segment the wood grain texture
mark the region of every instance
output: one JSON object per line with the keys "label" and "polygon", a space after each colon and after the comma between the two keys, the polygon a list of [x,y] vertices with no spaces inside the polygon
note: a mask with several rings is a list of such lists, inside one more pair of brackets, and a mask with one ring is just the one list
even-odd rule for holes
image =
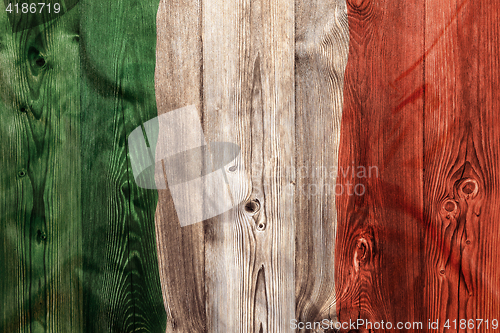
{"label": "wood grain texture", "polygon": [[[340,154],[342,167],[352,162],[380,166],[380,179],[362,179],[368,190],[366,196],[338,199],[339,229],[336,256],[336,287],[339,293],[338,314],[341,321],[360,318],[381,322],[416,321],[424,323],[422,328],[411,327],[403,330],[410,332],[493,332],[491,321],[499,315],[498,278],[496,246],[498,239],[498,144],[498,114],[494,111],[498,103],[498,27],[493,18],[498,16],[498,10],[491,0],[478,4],[467,1],[426,1],[402,6],[392,2],[353,1],[348,4],[351,42],[345,81],[345,107],[343,116]],[[427,324],[435,321],[438,326],[432,329]]]}
{"label": "wood grain texture", "polygon": [[[202,224],[195,224],[181,228],[176,215],[173,200],[168,190],[158,190],[158,204],[155,217],[159,267],[163,296],[168,315],[167,332],[205,332],[207,323],[205,305],[205,278],[204,229]],[[155,82],[158,115],[188,105],[195,105],[200,111],[202,107],[202,72],[201,3],[197,1],[161,1],[157,17],[157,40]],[[187,135],[186,130],[175,134],[179,136]]]}
{"label": "wood grain texture", "polygon": [[94,332],[165,332],[166,318],[162,302],[155,245],[154,213],[157,201],[156,191],[141,189],[135,182],[128,154],[127,139],[131,131],[156,115],[156,106],[154,94],[155,35],[155,15],[158,8],[158,1],[139,2],[130,0],[109,2],[99,2],[83,0],[80,4],[80,46],[83,87],[81,101],[85,113],[82,118],[82,132],[90,135],[82,135],[82,157],[84,186],[82,190],[83,216],[85,227],[83,235],[84,263],[85,322],[86,330]]}
{"label": "wood grain texture", "polygon": [[[289,330],[289,322],[294,316],[294,195],[293,186],[294,176],[286,173],[294,164],[294,127],[295,121],[294,90],[294,4],[289,1],[228,1],[217,2],[205,1],[203,5],[203,59],[204,109],[203,122],[207,140],[236,142],[241,148],[241,157],[236,162],[236,171],[247,175],[248,182],[243,184],[238,193],[233,193],[237,201],[244,200],[242,205],[206,225],[214,237],[206,243],[206,270],[211,292],[207,294],[208,314],[208,331],[213,332],[285,332]],[[247,202],[258,202],[259,210],[248,210]]]}
{"label": "wood grain texture", "polygon": [[[292,318],[304,322],[328,320],[346,322],[360,318],[376,322],[422,322],[422,327],[374,329],[387,332],[488,332],[500,313],[498,241],[499,162],[499,33],[497,4],[492,0],[476,2],[465,0],[398,2],[393,0],[307,1],[274,0],[162,1],[121,0],[107,3],[84,0],[57,19],[27,27],[13,34],[6,15],[0,14],[0,252],[0,332],[290,332]],[[187,105],[196,105],[207,142],[235,142],[241,149],[240,157],[225,167],[237,204],[233,209],[203,222],[180,228],[170,189],[142,190],[134,181],[127,145],[128,134],[146,121]],[[179,127],[161,134],[175,141],[192,134],[193,129]],[[208,203],[186,198],[196,210]],[[483,319],[482,327],[470,326],[470,320]],[[428,321],[439,321],[438,329],[429,330]]]}
{"label": "wood grain texture", "polygon": [[[309,321],[335,317],[334,262],[333,254],[336,218],[334,189],[336,177],[331,166],[336,166],[342,104],[342,87],[348,47],[347,13],[344,2],[317,1],[313,3],[282,1],[193,2],[165,1],[160,4],[157,22],[157,45],[156,90],[159,115],[193,103],[198,109],[207,141],[236,142],[241,148],[241,156],[230,173],[240,174],[243,181],[236,196],[241,203],[232,210],[202,223],[180,228],[170,190],[159,190],[159,203],[156,216],[157,242],[164,299],[170,316],[168,332],[289,332],[291,319]],[[177,127],[170,137],[189,135],[189,131]],[[313,197],[306,192],[312,183],[322,193]],[[297,170],[302,170],[305,176],[297,177]]]}
{"label": "wood grain texture", "polygon": [[198,107],[207,141],[236,142],[241,148],[241,154],[231,172],[242,175],[243,182],[234,197],[240,204],[230,211],[207,221],[180,229],[169,192],[159,190],[160,198],[156,217],[160,266],[166,302],[172,316],[168,330],[178,332],[266,332],[284,332],[289,330],[289,322],[294,316],[294,206],[293,183],[295,175],[286,173],[294,167],[294,4],[288,1],[233,1],[189,3],[164,1],[160,6],[158,18],[157,91],[159,114],[193,103]]}
{"label": "wood grain texture", "polygon": [[324,319],[335,320],[336,316],[335,281],[334,270],[335,258],[336,214],[335,197],[340,191],[336,184],[341,119],[342,115],[344,74],[346,65],[349,42],[346,1],[296,1],[296,59],[295,63],[296,107],[296,168],[297,172],[296,227],[296,251],[295,255],[296,269],[296,318],[302,322],[318,322]]}
{"label": "wood grain texture", "polygon": [[80,1],[78,5],[56,19],[18,29],[9,25],[3,1],[0,5],[0,112],[1,162],[0,275],[0,332],[165,332],[166,317],[162,304],[154,237],[154,210],[156,206],[156,192],[143,190],[135,185],[127,154],[126,140],[129,133],[143,122],[156,115],[154,92],[155,15],[158,3],[139,4],[133,1],[121,1],[110,4],[98,4],[94,1]]}
{"label": "wood grain texture", "polygon": [[[500,312],[498,256],[496,250],[499,232],[497,223],[499,211],[498,200],[499,191],[498,182],[499,154],[498,137],[499,117],[495,110],[498,105],[498,25],[490,21],[499,14],[496,4],[491,1],[484,1],[477,5],[468,1],[439,2],[426,2],[426,41],[425,74],[427,85],[424,114],[425,120],[424,198],[427,228],[424,252],[428,254],[425,267],[426,276],[424,305],[427,317],[443,322],[449,318],[451,327],[439,332],[491,332],[493,327],[460,326],[460,320],[480,319],[489,320],[498,319]],[[452,320],[457,320],[457,326],[453,325]]]}
{"label": "wood grain texture", "polygon": [[74,40],[77,30],[75,13],[69,13],[56,22],[13,33],[5,14],[2,1],[2,21],[0,80],[1,115],[1,178],[1,224],[2,245],[0,254],[1,288],[0,297],[2,301],[0,321],[0,332],[40,332],[46,330],[56,330],[81,332],[83,319],[83,297],[81,280],[82,258],[82,225],[79,193],[81,186],[80,132],[80,82],[74,78],[80,76],[79,57],[79,44]]}
{"label": "wood grain texture", "polygon": [[[419,321],[422,317],[422,271],[423,267],[421,245],[423,229],[423,106],[424,74],[422,62],[415,64],[424,52],[424,3],[420,2],[400,4],[392,1],[361,1],[347,1],[349,20],[350,43],[344,90],[344,102],[339,159],[339,168],[346,172],[339,174],[338,182],[347,187],[352,184],[351,195],[347,191],[337,200],[338,226],[336,249],[336,268],[337,310],[339,321],[348,322],[359,318],[378,322]],[[372,174],[357,174],[364,169],[372,170]],[[364,195],[358,195],[364,189]]]}

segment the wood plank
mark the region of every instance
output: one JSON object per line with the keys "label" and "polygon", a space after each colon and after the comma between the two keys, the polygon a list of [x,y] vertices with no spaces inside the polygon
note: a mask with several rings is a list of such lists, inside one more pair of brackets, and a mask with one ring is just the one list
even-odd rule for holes
{"label": "wood plank", "polygon": [[[422,282],[421,274],[423,257],[420,248],[423,226],[422,181],[423,145],[423,94],[425,90],[422,62],[416,63],[424,53],[424,7],[422,2],[411,3],[407,2],[359,0],[347,2],[350,37],[349,53],[345,79],[339,166],[340,172],[338,182],[347,188],[352,185],[337,201],[338,227],[336,250],[336,280],[338,321],[344,322],[355,321],[359,318],[376,322],[421,321],[421,312]],[[375,331],[392,331],[386,328]]]}
{"label": "wood plank", "polygon": [[[219,2],[203,1],[203,88],[204,104],[203,123],[207,141],[224,141],[237,143],[241,148],[241,159],[237,160],[235,174],[241,173],[243,183],[238,193],[232,193],[237,202],[244,201],[236,208],[207,223],[207,228],[213,237],[205,242],[207,287],[211,292],[207,294],[207,327],[210,332],[289,332],[289,321],[295,317],[294,302],[294,239],[295,233],[293,176],[286,173],[294,164],[294,125],[295,119],[294,94],[294,4],[289,1],[236,1],[228,0]],[[258,203],[260,210],[248,209],[251,202]]]}
{"label": "wood plank", "polygon": [[[1,199],[0,297],[8,306],[0,307],[0,332],[68,331],[145,332],[165,331],[166,322],[158,277],[157,249],[164,302],[170,317],[167,332],[290,332],[290,321],[353,320],[360,318],[376,322],[423,321],[445,320],[496,319],[500,309],[497,244],[499,143],[497,106],[499,30],[497,4],[489,0],[477,4],[460,0],[399,3],[393,1],[352,0],[348,2],[304,1],[163,1],[158,12],[156,84],[153,78],[155,45],[154,22],[158,2],[138,3],[126,0],[110,3],[84,0],[61,18],[12,34],[5,15],[0,15],[0,168]],[[232,210],[201,223],[180,228],[170,189],[158,189],[159,202],[155,216],[156,190],[141,189],[134,181],[127,148],[127,134],[148,120],[187,105],[196,105],[207,141],[237,142],[242,155],[225,169],[239,204]],[[490,328],[456,328],[437,331],[482,332]],[[180,137],[190,134],[192,129],[178,128],[168,135]],[[349,42],[349,60],[343,81]],[[345,9],[349,17],[349,40]]]}
{"label": "wood plank", "polygon": [[[348,200],[338,209],[347,212],[347,218],[340,218],[339,248],[344,254],[338,252],[340,278],[337,286],[342,293],[338,310],[341,320],[359,317],[376,321],[387,320],[421,321],[426,326],[429,320],[436,323],[438,332],[479,332],[491,330],[491,322],[498,315],[499,299],[494,291],[498,286],[498,259],[494,245],[498,240],[498,228],[495,222],[498,216],[498,181],[496,176],[498,168],[498,116],[493,110],[497,104],[498,70],[497,58],[498,42],[498,26],[492,23],[499,11],[493,2],[483,2],[479,7],[467,1],[425,1],[425,8],[419,7],[406,19],[409,23],[401,27],[394,18],[404,17],[401,7],[394,13],[389,5],[380,5],[393,28],[384,29],[384,38],[380,40],[363,35],[363,26],[370,32],[376,24],[358,25],[355,19],[362,11],[375,19],[377,11],[361,3],[351,9],[351,50],[356,50],[355,36],[364,36],[363,40],[383,46],[373,52],[369,45],[357,48],[374,54],[378,64],[389,64],[397,76],[394,81],[385,79],[392,77],[360,53],[350,55],[346,80],[346,108],[344,114],[353,118],[344,118],[346,142],[341,144],[341,151],[358,151],[367,160],[383,153],[400,163],[399,170],[389,169],[385,160],[381,173],[385,183],[375,182],[373,191],[378,196],[369,203],[357,198],[350,208]],[[389,146],[391,138],[385,134],[381,145],[376,135],[369,140],[373,128],[391,126],[395,116],[405,112],[405,124],[413,118],[418,130],[423,130],[422,136],[400,124],[401,130],[384,130],[390,135],[400,132],[396,147]],[[404,27],[412,27],[416,38],[420,39],[414,27],[422,22],[418,13],[422,13],[425,25],[423,49],[403,59],[398,56],[413,44],[402,40],[391,48],[387,47],[402,34],[407,38],[410,34]],[[401,216],[398,211],[385,215],[387,211],[404,206],[407,214],[413,216],[394,239],[395,217]],[[365,85],[361,77],[365,71],[363,66],[370,68],[368,77],[381,77],[375,85]],[[415,191],[422,184],[419,191],[408,194],[398,181],[403,173]],[[412,86],[408,93],[400,98],[401,104],[392,103],[394,88],[402,92]],[[400,153],[400,148],[413,142],[415,155]],[[399,281],[398,290],[392,293],[385,287]],[[356,236],[368,228],[370,237]],[[369,130],[360,131],[364,122],[371,124]],[[401,198],[395,200],[390,194],[396,190]],[[351,217],[357,210],[360,216],[359,221]],[[421,193],[424,207],[416,203]],[[407,60],[406,65],[395,71],[403,60]],[[478,328],[478,319],[484,319],[482,328]],[[385,243],[380,241],[382,233],[385,237]],[[388,255],[387,247],[395,249]],[[411,252],[410,244],[414,245],[415,252]],[[363,238],[356,245],[356,237]],[[397,273],[396,266],[405,274]],[[420,182],[414,173],[422,176]],[[376,87],[368,91],[363,87]],[[490,327],[483,325],[488,319]]]}
{"label": "wood plank", "polygon": [[155,246],[154,213],[157,201],[156,191],[142,189],[135,183],[128,153],[128,135],[136,128],[157,115],[154,92],[155,44],[155,17],[158,7],[158,1],[137,2],[128,0],[108,2],[84,0],[79,2],[80,10],[79,27],[83,77],[82,96],[82,107],[85,112],[82,117],[82,157],[84,186],[82,190],[83,219],[85,226],[83,235],[84,263],[84,288],[85,324],[86,330],[94,332],[152,332],[165,332],[166,318],[162,300]]}
{"label": "wood plank", "polygon": [[0,45],[1,153],[1,208],[0,233],[3,239],[0,254],[1,275],[0,296],[4,303],[0,312],[0,332],[41,332],[45,331],[84,332],[99,332],[164,331],[166,318],[162,304],[154,240],[154,213],[157,192],[140,189],[135,185],[127,156],[126,137],[133,129],[156,114],[154,93],[155,15],[158,3],[139,4],[123,1],[96,7],[94,1],[85,1],[71,9],[78,1],[68,1],[57,19],[52,19],[46,14],[23,16],[12,28],[2,3]]}
{"label": "wood plank", "polygon": [[296,107],[296,168],[297,172],[296,185],[297,190],[296,203],[296,282],[296,319],[301,322],[320,322],[324,319],[336,320],[336,302],[334,285],[336,221],[335,193],[341,193],[336,184],[341,121],[342,115],[344,74],[347,61],[349,41],[346,2],[342,1],[296,1],[296,59],[295,63]]}
{"label": "wood plank", "polygon": [[[495,222],[498,218],[498,133],[499,118],[494,110],[499,101],[496,95],[499,68],[497,64],[499,41],[497,35],[498,27],[489,20],[499,16],[495,2],[485,1],[478,6],[466,1],[441,2],[426,2],[426,39],[428,43],[425,65],[425,73],[428,90],[425,103],[425,177],[424,192],[425,204],[428,208],[425,250],[429,255],[425,265],[426,289],[424,304],[427,317],[440,323],[440,332],[482,332],[492,330],[491,320],[498,319],[500,300],[495,291],[499,286],[498,257],[495,246],[498,241],[498,227]],[[476,319],[489,320],[489,328],[484,325],[478,328]],[[449,328],[442,327],[449,320]]]}
{"label": "wood plank", "polygon": [[[460,180],[463,169],[459,171],[465,161],[461,162],[467,154],[467,143],[469,134],[465,128],[455,129],[456,126],[464,126],[460,118],[461,108],[456,88],[459,83],[460,70],[457,37],[458,12],[457,7],[458,1],[446,2],[439,1],[434,4],[426,3],[426,41],[429,41],[429,52],[425,59],[425,72],[428,89],[425,107],[425,143],[426,147],[425,168],[430,171],[425,173],[425,206],[429,207],[428,220],[429,225],[425,239],[425,248],[429,258],[426,268],[426,281],[425,304],[429,304],[428,316],[431,320],[444,319],[456,320],[459,315],[459,304],[460,286],[460,273],[461,241],[464,231],[463,223],[458,223],[457,213],[458,203],[455,199],[454,183]],[[458,329],[446,330],[440,330],[458,332]]]}
{"label": "wood plank", "polygon": [[[477,63],[477,97],[474,102],[476,112],[473,112],[474,108],[470,108],[470,118],[482,128],[480,140],[478,136],[474,139],[475,143],[482,142],[482,153],[479,152],[481,167],[484,172],[483,181],[485,194],[484,209],[484,223],[480,223],[478,240],[470,239],[472,245],[476,250],[467,250],[464,256],[470,265],[467,269],[474,269],[477,261],[476,269],[472,278],[472,292],[475,299],[471,307],[468,303],[466,313],[467,318],[473,318],[498,319],[500,311],[500,298],[497,291],[500,286],[498,282],[500,273],[499,268],[498,244],[500,233],[498,223],[500,213],[499,204],[499,174],[500,162],[499,158],[500,120],[497,110],[500,103],[498,90],[500,86],[500,67],[498,63],[498,53],[500,42],[500,33],[499,28],[495,21],[500,15],[499,9],[495,1],[485,1],[477,9],[470,7],[472,17],[470,21],[475,33],[469,37],[464,35],[462,45],[469,43],[477,36],[476,41],[478,58]],[[472,309],[475,304],[478,312],[474,313]],[[467,63],[467,59],[464,55],[464,62]],[[481,23],[476,26],[476,20]],[[473,51],[472,47],[467,49]]]}
{"label": "wood plank", "polygon": [[[168,189],[158,189],[158,202],[155,218],[159,267],[163,296],[168,315],[167,332],[205,332],[207,323],[205,305],[205,279],[204,226],[200,223],[180,228],[171,194]],[[201,111],[203,90],[202,75],[201,8],[201,1],[192,1],[188,2],[175,0],[176,1],[161,1],[157,17],[157,40],[155,81],[158,115],[189,105],[194,105]],[[176,133],[169,137],[183,136],[189,134],[176,128]]]}
{"label": "wood plank", "polygon": [[0,255],[0,264],[2,275],[0,298],[3,302],[0,318],[0,332],[82,331],[83,313],[83,300],[81,280],[82,256],[81,239],[82,235],[81,204],[79,198],[81,175],[80,150],[80,82],[74,78],[80,76],[79,57],[79,45],[74,38],[77,32],[77,11],[69,12],[58,20],[13,33],[2,1],[1,29],[0,88],[2,126],[0,130],[2,139],[1,164],[1,212],[0,233],[3,239]]}
{"label": "wood plank", "polygon": [[[171,198],[160,190],[160,203],[157,211],[158,239],[162,280],[167,282],[163,294],[176,324],[170,330],[181,331],[187,327],[196,332],[245,332],[249,331],[276,332],[289,331],[289,322],[294,316],[294,204],[293,187],[294,175],[285,173],[294,166],[294,84],[293,80],[294,38],[293,3],[282,1],[265,2],[257,1],[217,2],[205,1],[191,4],[170,2],[159,11],[158,35],[157,96],[161,96],[159,113],[170,111],[176,107],[195,104],[201,112],[201,118],[207,141],[236,142],[242,149],[235,169],[225,171],[245,178],[234,198],[240,204],[232,210],[205,222],[179,230]],[[172,270],[172,263],[178,263],[182,270]],[[182,294],[184,298],[176,298],[175,294]],[[206,313],[206,327],[202,321]]]}

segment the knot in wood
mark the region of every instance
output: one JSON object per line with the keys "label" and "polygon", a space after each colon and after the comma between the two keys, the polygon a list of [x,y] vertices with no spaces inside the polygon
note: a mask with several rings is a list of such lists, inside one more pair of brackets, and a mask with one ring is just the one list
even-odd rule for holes
{"label": "knot in wood", "polygon": [[43,67],[46,63],[44,58],[42,57],[40,57],[36,59],[35,62],[38,67]]}
{"label": "knot in wood", "polygon": [[452,212],[456,211],[458,208],[458,207],[457,203],[453,200],[447,200],[443,205],[443,207],[446,211],[451,213]]}
{"label": "knot in wood", "polygon": [[466,199],[471,198],[475,198],[477,195],[479,190],[479,186],[478,181],[472,178],[468,178],[463,180],[459,183],[459,193],[461,193]]}
{"label": "knot in wood", "polygon": [[38,230],[37,232],[38,240],[40,241],[44,241],[48,238],[47,237],[46,233],[41,230]]}
{"label": "knot in wood", "polygon": [[31,107],[26,103],[21,103],[19,110],[22,113],[28,113],[29,110],[30,112]]}
{"label": "knot in wood", "polygon": [[448,219],[457,216],[459,212],[459,208],[458,204],[455,200],[451,199],[448,199],[443,202],[441,209],[441,214]]}
{"label": "knot in wood", "polygon": [[369,254],[369,245],[367,239],[363,237],[357,240],[355,254],[355,261],[358,263],[362,263],[366,261]]}
{"label": "knot in wood", "polygon": [[264,231],[266,228],[266,223],[264,222],[258,222],[257,226],[257,230],[260,231]]}
{"label": "knot in wood", "polygon": [[347,2],[349,8],[350,6],[352,10],[352,11],[362,15],[365,15],[370,12],[370,8],[371,4],[370,1],[362,0],[351,0]]}
{"label": "knot in wood", "polygon": [[253,214],[257,213],[260,209],[260,203],[258,199],[255,199],[250,201],[245,204],[245,211],[251,214]]}

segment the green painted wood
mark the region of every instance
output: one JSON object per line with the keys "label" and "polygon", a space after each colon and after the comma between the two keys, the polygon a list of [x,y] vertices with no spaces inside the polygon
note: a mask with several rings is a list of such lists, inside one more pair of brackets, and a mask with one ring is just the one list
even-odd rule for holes
{"label": "green painted wood", "polygon": [[83,297],[80,277],[82,258],[82,243],[81,202],[79,198],[81,186],[80,129],[80,79],[79,44],[73,39],[76,33],[78,12],[72,12],[49,24],[14,33],[2,8],[1,21],[0,89],[1,93],[0,124],[1,207],[0,232],[2,240],[0,253],[1,295],[0,332],[82,331]]}
{"label": "green painted wood", "polygon": [[143,122],[157,116],[154,92],[155,47],[156,43],[155,22],[158,1],[141,2],[121,0],[112,2],[82,1],[57,19],[20,29],[12,29],[5,10],[5,2],[0,2],[0,300],[0,332],[165,332],[166,319],[159,282],[155,242],[154,217],[157,201],[157,191],[139,189],[134,182],[126,145],[128,134]]}
{"label": "green painted wood", "polygon": [[157,201],[157,191],[138,188],[134,183],[131,166],[127,154],[127,138],[129,133],[142,123],[157,116],[154,85],[156,30],[155,19],[159,1],[85,1],[80,1],[80,40],[83,76],[82,103],[85,112],[82,116],[82,156],[84,168],[82,175],[87,183],[82,192],[84,229],[83,244],[84,252],[85,296],[86,325],[89,332],[165,332],[166,320],[158,274],[155,240],[154,214]]}

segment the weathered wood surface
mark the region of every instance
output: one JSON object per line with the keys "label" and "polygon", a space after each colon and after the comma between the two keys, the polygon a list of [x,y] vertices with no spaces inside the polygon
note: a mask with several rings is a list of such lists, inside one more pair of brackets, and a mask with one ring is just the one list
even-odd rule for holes
{"label": "weathered wood surface", "polygon": [[[201,332],[205,330],[207,319],[205,308],[205,269],[204,226],[199,223],[181,228],[176,218],[174,204],[168,190],[159,190],[156,217],[156,234],[163,236],[157,238],[159,268],[163,295],[168,317],[167,331],[188,332]],[[200,111],[202,106],[202,70],[201,5],[200,1],[161,1],[157,17],[157,54],[155,80],[158,114],[188,105],[195,105]],[[184,131],[176,134],[180,136],[185,135]],[[160,76],[162,84],[157,84]]]}
{"label": "weathered wood surface", "polygon": [[[498,8],[494,1],[423,1],[415,3],[388,1],[348,1],[351,44],[346,72],[339,168],[353,164],[378,166],[381,177],[355,180],[367,188],[366,196],[339,197],[337,208],[339,213],[336,252],[336,269],[337,309],[340,321],[367,319],[373,322],[422,322],[422,328],[380,329],[376,331],[439,332],[492,332],[491,322],[500,315],[498,255],[498,171],[499,166],[498,127],[500,123],[496,109],[498,102]],[[490,321],[490,327],[477,327],[479,320]],[[428,322],[440,321],[435,329],[428,328]],[[460,320],[467,320],[467,325],[460,327]],[[450,328],[443,327],[449,318]]]}
{"label": "weathered wood surface", "polygon": [[297,196],[295,213],[296,235],[295,265],[296,269],[296,319],[302,322],[320,321],[324,319],[335,320],[336,314],[334,285],[336,221],[336,194],[341,192],[336,186],[336,177],[343,99],[343,83],[349,43],[347,16],[345,1],[318,1],[296,1],[296,59],[295,63],[296,137],[296,189]]}
{"label": "weathered wood surface", "polygon": [[68,13],[56,22],[13,33],[2,1],[0,5],[1,39],[0,77],[1,103],[1,211],[0,234],[2,238],[0,257],[1,291],[0,332],[41,332],[45,329],[80,332],[84,318],[83,295],[81,280],[82,256],[82,227],[81,202],[77,199],[80,194],[81,183],[80,106],[80,80],[74,80],[80,76],[79,45],[75,39],[77,28],[75,12]]}
{"label": "weathered wood surface", "polygon": [[[360,318],[378,322],[423,322],[422,329],[381,329],[377,331],[490,332],[492,320],[500,316],[498,244],[499,156],[498,141],[499,33],[497,4],[490,0],[478,2],[451,0],[406,2],[362,0],[341,1],[231,0],[164,1],[143,3],[126,0],[105,3],[83,0],[60,18],[13,33],[5,14],[0,14],[0,168],[1,199],[0,244],[0,332],[289,332],[291,319],[307,322],[329,320],[344,322]],[[180,228],[170,190],[143,190],[134,183],[127,147],[128,134],[147,120],[193,103],[197,107],[206,140],[238,143],[242,155],[225,171],[242,183],[234,198],[242,203],[218,217]],[[460,320],[489,320],[490,327],[474,327],[460,328]],[[162,133],[175,139],[191,132],[181,128],[172,133]],[[157,267],[169,320],[166,326]],[[427,322],[439,320],[439,328],[430,330]],[[442,326],[449,319],[450,329]]]}
{"label": "weathered wood surface", "polygon": [[[236,164],[236,173],[244,173],[249,182],[243,182],[241,190],[234,194],[236,201],[244,201],[232,210],[207,221],[180,229],[168,191],[160,191],[157,214],[157,230],[161,272],[167,306],[171,315],[170,332],[281,332],[288,331],[289,322],[294,317],[294,267],[293,263],[294,243],[294,191],[284,191],[292,186],[293,176],[285,174],[294,164],[294,18],[293,3],[282,1],[265,2],[255,1],[186,3],[175,1],[161,3],[158,18],[157,104],[160,114],[185,105],[196,104],[201,113],[203,127],[207,141],[223,141],[237,143],[241,148],[241,155]],[[172,262],[177,264],[178,269],[171,269]],[[193,24],[175,25],[186,21]],[[194,81],[192,89],[186,85]],[[277,40],[273,34],[283,37]]]}
{"label": "weathered wood surface", "polygon": [[[424,52],[423,17],[424,4],[420,2],[397,7],[392,1],[347,1],[349,17],[350,46],[344,86],[344,102],[339,159],[339,169],[346,171],[346,176],[339,174],[338,182],[346,186],[349,182],[358,187],[357,192],[366,191],[363,195],[345,193],[338,197],[337,208],[339,213],[336,249],[336,268],[337,310],[340,322],[361,318],[373,321],[396,321],[414,317],[419,318],[421,290],[420,274],[422,269],[420,245],[423,223],[422,188],[423,100],[421,96],[423,85],[423,67],[421,63],[403,77],[398,77],[412,66]],[[359,167],[374,170],[370,175],[358,174]]]}
{"label": "weathered wood surface", "polygon": [[157,114],[154,93],[155,36],[155,17],[159,2],[115,1],[111,3],[82,0],[72,9],[57,19],[32,25],[15,33],[8,22],[3,0],[0,5],[0,138],[1,142],[0,163],[0,210],[0,332],[165,332],[166,316],[162,303],[154,238],[154,212],[157,201],[156,192],[141,189],[135,185],[127,154],[127,136],[133,129]]}
{"label": "weathered wood surface", "polygon": [[[347,16],[343,2],[239,1],[203,1],[161,1],[157,20],[157,47],[156,90],[159,115],[189,105],[197,105],[207,141],[225,141],[237,143],[242,149],[236,172],[243,173],[244,184],[236,195],[242,202],[232,210],[202,223],[180,228],[170,190],[160,190],[156,218],[158,251],[164,300],[169,316],[168,332],[290,332],[292,318],[308,321],[335,317],[334,275],[335,205],[334,193],[335,176],[324,178],[332,166],[336,165],[342,100],[342,83],[348,48]],[[189,135],[189,130],[175,129],[168,137]],[[315,181],[318,193],[310,195],[308,185]],[[302,178],[297,176],[298,167],[305,171]],[[325,185],[332,189],[331,193],[323,190]]]}
{"label": "weathered wood surface", "polygon": [[137,2],[131,1],[98,2],[85,0],[80,2],[80,37],[84,88],[82,92],[82,108],[86,111],[82,118],[83,133],[92,134],[82,136],[83,179],[87,182],[82,190],[82,199],[85,206],[82,217],[86,224],[83,242],[85,253],[84,267],[86,326],[89,331],[122,332],[159,332],[165,330],[166,318],[162,304],[154,236],[154,212],[157,202],[156,192],[140,188],[135,183],[128,154],[127,139],[130,132],[146,121],[156,116],[156,106],[154,94],[155,35],[155,15],[158,8],[158,1]]}
{"label": "weathered wood surface", "polygon": [[[476,3],[465,1],[427,1],[425,14],[427,54],[425,58],[425,76],[427,85],[424,114],[425,157],[424,162],[424,195],[425,219],[427,226],[425,241],[425,290],[423,302],[427,317],[433,320],[486,319],[491,320],[500,318],[500,298],[498,294],[500,276],[498,246],[500,232],[498,224],[500,210],[498,202],[500,191],[499,182],[500,160],[499,137],[500,119],[497,109],[499,105],[499,27],[497,22],[500,12],[495,1],[483,1]],[[453,328],[446,331],[470,332],[493,332],[492,327]]]}

